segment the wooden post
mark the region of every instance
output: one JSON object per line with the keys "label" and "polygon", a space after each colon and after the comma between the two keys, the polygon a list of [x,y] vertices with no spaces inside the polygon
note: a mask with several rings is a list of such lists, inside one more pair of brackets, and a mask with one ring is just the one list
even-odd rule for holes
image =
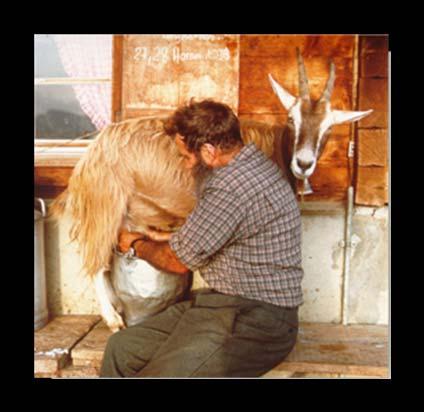
{"label": "wooden post", "polygon": [[112,112],[111,116],[112,122],[118,122],[122,120],[121,116],[122,112],[122,76],[123,54],[123,35],[113,35],[113,60],[112,83]]}
{"label": "wooden post", "polygon": [[358,129],[356,190],[355,203],[368,206],[382,206],[388,202],[388,149],[387,145],[388,133],[387,125],[388,107],[388,36],[361,36],[360,43],[360,71],[358,105],[358,110],[374,109],[373,113],[359,122]]}

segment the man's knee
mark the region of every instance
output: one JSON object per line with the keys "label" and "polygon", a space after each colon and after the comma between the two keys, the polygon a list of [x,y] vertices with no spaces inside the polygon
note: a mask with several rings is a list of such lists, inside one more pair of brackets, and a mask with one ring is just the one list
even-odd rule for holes
{"label": "man's knee", "polygon": [[126,347],[126,343],[127,337],[124,330],[115,333],[109,337],[104,351],[102,363],[100,376],[128,376],[128,351]]}
{"label": "man's knee", "polygon": [[103,373],[112,373],[112,376],[133,376],[143,368],[160,346],[166,339],[167,335],[154,330],[147,329],[139,326],[128,328],[120,331],[110,336],[107,342],[103,358],[102,369]]}
{"label": "man's knee", "polygon": [[133,342],[132,336],[128,329],[124,329],[111,335],[108,340],[106,345],[105,352],[105,356],[112,357],[116,360],[121,361],[125,361],[129,359],[133,356],[133,352],[137,352],[137,344],[141,344],[141,342]]}

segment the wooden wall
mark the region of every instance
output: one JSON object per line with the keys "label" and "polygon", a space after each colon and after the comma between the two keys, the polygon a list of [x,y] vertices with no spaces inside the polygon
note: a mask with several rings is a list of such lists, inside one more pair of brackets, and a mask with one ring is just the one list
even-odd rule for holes
{"label": "wooden wall", "polygon": [[34,196],[46,199],[51,199],[55,198],[66,189],[74,167],[62,166],[43,166],[34,166]]}
{"label": "wooden wall", "polygon": [[[355,126],[346,124],[335,127],[310,182],[314,191],[313,195],[305,197],[305,201],[345,201],[347,188],[353,179],[356,191],[356,204],[381,206],[387,203],[387,70],[388,43],[386,36],[359,37],[347,35],[319,35],[315,36],[285,35],[242,35],[240,39],[240,78],[239,117],[283,124],[286,120],[286,112],[273,92],[268,80],[268,73],[272,74],[275,79],[292,94],[298,95],[298,73],[295,49],[299,47],[303,55],[313,98],[319,97],[328,78],[329,62],[330,57],[334,61],[336,68],[336,81],[331,101],[333,109],[346,110],[363,110],[374,109],[373,113]],[[353,162],[348,157],[349,140],[353,137],[357,139],[355,158]],[[357,134],[352,134],[358,128]]]}
{"label": "wooden wall", "polygon": [[357,146],[356,203],[363,205],[381,206],[388,203],[388,36],[361,36],[360,39],[358,105],[358,110],[374,109],[373,113],[359,122],[357,133]]}
{"label": "wooden wall", "polygon": [[[309,80],[312,97],[318,97],[324,88],[328,75],[330,58],[334,61],[336,68],[336,80],[332,100],[332,108],[344,110],[363,110],[374,109],[374,113],[362,121],[353,130],[350,124],[335,126],[315,172],[310,181],[315,193],[305,197],[305,201],[344,201],[352,176],[355,184],[357,204],[379,206],[387,204],[387,36],[360,37],[349,35],[205,35],[174,36],[152,35],[120,35],[114,37],[114,52],[112,117],[115,122],[142,115],[167,114],[192,97],[197,99],[212,98],[229,104],[240,117],[275,123],[286,123],[286,112],[271,88],[268,78],[268,72],[291,93],[297,96],[298,76],[295,48],[299,47],[304,58]],[[64,190],[72,168],[68,167],[37,168],[35,176],[36,188],[43,187],[44,192],[39,194],[49,193],[48,187],[56,185]],[[349,140],[353,136],[357,142],[354,163],[347,158]],[[59,191],[51,189],[53,195]]]}
{"label": "wooden wall", "polygon": [[176,36],[154,35],[145,36],[137,35],[126,35],[121,37],[118,53],[115,54],[115,59],[121,59],[121,67],[115,67],[118,73],[114,79],[114,88],[118,88],[121,92],[116,98],[120,101],[115,107],[120,116],[114,119],[126,119],[142,115],[159,114],[170,112],[192,98],[199,100],[207,98],[214,98],[226,103],[236,111],[238,106],[239,40],[239,35],[209,35]]}

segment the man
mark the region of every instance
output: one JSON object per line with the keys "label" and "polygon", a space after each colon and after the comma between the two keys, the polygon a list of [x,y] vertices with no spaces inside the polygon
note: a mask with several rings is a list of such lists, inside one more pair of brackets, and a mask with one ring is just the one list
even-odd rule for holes
{"label": "man", "polygon": [[111,336],[106,347],[100,376],[177,377],[253,377],[262,375],[281,362],[290,352],[296,341],[298,325],[298,308],[303,302],[301,284],[303,273],[301,266],[301,221],[297,202],[288,182],[276,165],[252,144],[243,145],[238,119],[227,105],[208,100],[181,107],[169,120],[165,131],[173,136],[187,167],[198,171],[207,168],[211,171],[204,180],[197,204],[181,229],[173,234],[151,232],[147,241],[139,234],[121,233],[119,247],[124,253],[133,245],[138,257],[161,269],[181,276],[198,269],[211,288],[194,292],[192,299],[175,304],[139,324],[121,331]]}

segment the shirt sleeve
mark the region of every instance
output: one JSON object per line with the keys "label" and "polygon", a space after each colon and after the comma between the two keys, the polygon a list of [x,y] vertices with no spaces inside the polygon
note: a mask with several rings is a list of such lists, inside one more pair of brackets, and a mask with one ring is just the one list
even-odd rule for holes
{"label": "shirt sleeve", "polygon": [[200,200],[195,208],[179,231],[173,234],[169,241],[170,246],[181,262],[192,271],[194,271],[206,265],[211,258],[221,249],[235,239],[235,234],[243,216],[240,199],[231,192],[214,188],[209,188],[204,191]]}

